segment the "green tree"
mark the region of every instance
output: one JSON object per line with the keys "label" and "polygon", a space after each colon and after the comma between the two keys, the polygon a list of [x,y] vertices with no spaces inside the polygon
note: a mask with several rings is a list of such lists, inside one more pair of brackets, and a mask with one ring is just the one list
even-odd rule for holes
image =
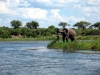
{"label": "green tree", "polygon": [[64,22],[60,22],[58,25],[63,27],[64,29],[66,26],[70,26],[68,23]]}
{"label": "green tree", "polygon": [[52,25],[48,27],[49,31],[51,34],[55,34],[56,33],[56,29],[54,25]]}
{"label": "green tree", "polygon": [[10,36],[9,35],[9,31],[8,30],[0,29],[0,38],[9,38]]}
{"label": "green tree", "polygon": [[11,35],[18,35],[22,33],[21,28],[16,28],[18,29],[11,29],[10,33],[11,31]]}
{"label": "green tree", "polygon": [[44,36],[45,36],[45,30],[47,29],[43,28],[39,28],[37,29],[36,30],[36,34],[39,36],[37,37]]}
{"label": "green tree", "polygon": [[100,29],[100,22],[97,22],[93,24],[92,27]]}
{"label": "green tree", "polygon": [[22,27],[22,22],[18,20],[14,20],[10,22],[11,26],[15,29],[20,28],[21,25]]}
{"label": "green tree", "polygon": [[82,21],[78,22],[73,26],[80,28],[83,29],[83,30],[91,24],[90,22]]}
{"label": "green tree", "polygon": [[1,27],[0,28],[0,38],[10,38],[10,28],[8,27],[3,26]]}
{"label": "green tree", "polygon": [[37,29],[37,28],[39,25],[39,23],[35,21],[30,21],[32,22],[27,22],[26,25],[27,28],[33,29]]}
{"label": "green tree", "polygon": [[27,22],[26,25],[26,27],[31,29],[32,28],[33,28],[31,24],[31,22]]}
{"label": "green tree", "polygon": [[26,37],[26,33],[28,29],[28,28],[23,27],[21,30],[21,36],[22,34],[25,38]]}

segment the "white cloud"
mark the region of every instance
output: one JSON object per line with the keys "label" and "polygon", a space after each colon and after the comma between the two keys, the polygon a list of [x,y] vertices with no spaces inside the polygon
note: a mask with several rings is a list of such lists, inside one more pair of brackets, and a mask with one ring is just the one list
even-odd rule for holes
{"label": "white cloud", "polygon": [[59,4],[57,3],[62,4],[67,4],[72,3],[76,3],[80,0],[35,0],[36,2],[40,2],[48,4],[57,4],[55,3]]}
{"label": "white cloud", "polygon": [[[0,1],[0,8],[1,6],[0,10],[0,14],[3,14],[15,16],[19,17],[17,16],[22,17],[29,19],[45,19],[47,14],[49,13],[46,11],[46,10],[38,8],[19,8],[18,6],[20,5],[20,1],[21,0],[11,0],[13,1],[7,0],[7,2]],[[25,5],[23,6],[27,6],[27,2],[24,0],[21,1],[22,2],[26,3],[26,5],[22,4],[21,5],[21,6]],[[14,7],[13,8],[13,6],[14,6]]]}
{"label": "white cloud", "polygon": [[87,0],[88,4],[97,5],[99,5],[100,4],[100,0]]}
{"label": "white cloud", "polygon": [[29,0],[34,3],[38,6],[40,7],[38,8],[52,8],[50,9],[54,8],[56,9],[59,8],[64,8],[68,6],[69,5],[73,5],[73,4],[78,2],[80,0]]}
{"label": "white cloud", "polygon": [[60,10],[58,9],[53,9],[52,11],[51,9],[51,14],[50,19],[53,21],[58,21],[62,22],[60,21],[65,22],[70,22],[68,21],[73,22],[84,21],[86,19],[82,17],[69,16],[71,17],[63,16],[65,15],[62,16],[59,14]]}
{"label": "white cloud", "polygon": [[42,19],[40,20],[46,19],[46,17],[48,13],[46,10],[38,8],[19,8],[18,10],[17,8],[17,12],[21,15],[19,16],[23,16],[23,18],[30,19]]}
{"label": "white cloud", "polygon": [[6,6],[6,3],[5,2],[1,2],[0,0],[0,5],[1,9],[0,7],[0,13],[3,14],[4,13],[5,14],[9,12],[9,10]]}
{"label": "white cloud", "polygon": [[75,4],[74,7],[75,10],[80,11],[79,14],[80,12],[80,16],[82,14],[87,17],[98,17],[98,16],[100,13],[100,9],[99,5],[100,7],[99,3],[100,5],[100,0],[87,0],[89,1],[85,0],[83,1],[78,2],[81,4]]}
{"label": "white cloud", "polygon": [[[57,23],[56,24],[58,27],[58,23],[61,22],[66,22],[70,24],[70,23],[72,24],[76,24],[74,23],[81,21],[85,21],[85,18],[83,17],[79,17],[71,16],[67,17],[66,15],[61,16],[63,15],[60,15],[60,11],[62,10],[56,9],[52,9],[50,12],[50,14],[47,20],[45,21],[48,22],[49,25]],[[72,26],[73,25],[71,25],[71,26]]]}
{"label": "white cloud", "polygon": [[7,0],[8,3],[10,7],[14,8],[20,6],[24,6],[25,7],[30,6],[30,5],[27,0]]}
{"label": "white cloud", "polygon": [[0,0],[0,8],[1,6],[0,10],[0,14],[7,14],[12,15],[17,14],[15,11],[11,9],[7,6],[9,4],[6,2],[1,2]]}
{"label": "white cloud", "polygon": [[18,5],[20,6],[24,6],[27,7],[31,5],[26,1],[24,0],[21,0],[20,4]]}
{"label": "white cloud", "polygon": [[51,0],[36,0],[36,2],[48,3],[51,3]]}
{"label": "white cloud", "polygon": [[60,10],[58,9],[52,9],[51,12],[50,19],[54,21],[56,21],[54,20],[60,21],[58,20],[63,21],[63,19],[59,13]]}
{"label": "white cloud", "polygon": [[71,22],[75,23],[81,21],[85,21],[85,18],[81,17],[70,16],[69,18],[68,16],[69,22]]}

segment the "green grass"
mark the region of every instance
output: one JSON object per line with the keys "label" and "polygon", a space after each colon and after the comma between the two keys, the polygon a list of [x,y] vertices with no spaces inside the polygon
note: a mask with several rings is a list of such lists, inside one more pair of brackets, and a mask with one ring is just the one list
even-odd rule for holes
{"label": "green grass", "polygon": [[76,39],[79,40],[89,40],[92,39],[90,40],[100,39],[100,36],[94,36],[96,35],[92,36],[94,35],[90,36],[77,36]]}
{"label": "green grass", "polygon": [[52,40],[56,38],[53,37],[41,37],[37,38],[0,38],[0,41],[40,41],[43,40],[41,41],[48,40]]}
{"label": "green grass", "polygon": [[51,48],[62,49],[68,51],[66,50],[70,51],[81,50],[91,50],[100,51],[100,39],[90,40],[92,39],[88,40],[77,40],[73,42],[69,41],[70,42],[63,42],[55,41],[54,43],[54,41],[47,45],[49,46],[46,47]]}

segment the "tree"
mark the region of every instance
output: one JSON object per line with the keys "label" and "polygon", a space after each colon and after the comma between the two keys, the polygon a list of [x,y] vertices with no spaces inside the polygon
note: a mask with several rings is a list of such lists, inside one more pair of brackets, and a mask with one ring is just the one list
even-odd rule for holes
{"label": "tree", "polygon": [[100,29],[100,22],[97,22],[93,24],[92,27]]}
{"label": "tree", "polygon": [[32,22],[27,22],[26,25],[27,28],[34,29],[32,28],[36,29],[37,29],[37,28],[39,25],[39,23],[35,21],[30,21]]}
{"label": "tree", "polygon": [[9,38],[10,37],[9,32],[7,29],[4,29],[0,28],[0,38]]}
{"label": "tree", "polygon": [[59,26],[62,26],[64,29],[67,25],[68,26],[70,25],[65,22],[61,22],[60,21]]}
{"label": "tree", "polygon": [[55,34],[56,33],[56,29],[54,25],[52,25],[48,27],[49,31],[51,34]]}
{"label": "tree", "polygon": [[32,27],[31,22],[27,22],[26,25],[26,27],[31,29]]}
{"label": "tree", "polygon": [[22,27],[22,22],[18,20],[14,20],[10,22],[11,26],[15,29],[20,28],[21,25]]}
{"label": "tree", "polygon": [[77,22],[74,26],[76,27],[84,29],[83,30],[92,23],[84,21],[79,21],[81,22]]}

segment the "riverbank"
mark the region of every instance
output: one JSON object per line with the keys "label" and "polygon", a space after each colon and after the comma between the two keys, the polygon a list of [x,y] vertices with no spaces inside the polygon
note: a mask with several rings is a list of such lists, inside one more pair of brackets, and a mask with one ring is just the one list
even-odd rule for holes
{"label": "riverbank", "polygon": [[41,41],[51,40],[55,38],[53,37],[41,37],[39,38],[0,38],[0,41],[40,41],[43,40]]}
{"label": "riverbank", "polygon": [[58,49],[62,49],[66,51],[70,51],[83,50],[89,50],[96,51],[100,51],[100,39],[90,40],[92,39],[88,40],[77,40],[73,42],[69,41],[69,42],[55,41],[57,40],[50,42],[52,43],[49,43],[47,47],[50,48]]}

